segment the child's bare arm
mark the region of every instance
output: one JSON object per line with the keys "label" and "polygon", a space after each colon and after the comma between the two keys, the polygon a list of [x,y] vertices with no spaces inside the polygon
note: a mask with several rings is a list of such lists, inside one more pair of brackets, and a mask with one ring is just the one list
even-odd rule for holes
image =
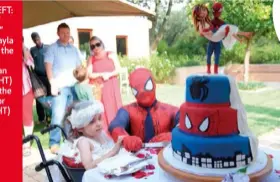
{"label": "child's bare arm", "polygon": [[82,163],[86,170],[89,169],[94,168],[93,165],[93,161],[91,151],[92,147],[89,141],[84,139],[81,139],[78,143],[78,145],[77,146],[80,152],[81,159]]}
{"label": "child's bare arm", "polygon": [[80,152],[81,160],[83,165],[86,170],[91,169],[97,167],[97,163],[98,164],[104,160],[108,158],[113,157],[115,154],[116,156],[116,150],[112,150],[104,155],[98,159],[94,160],[92,157],[92,152],[94,149],[92,145],[89,141],[85,139],[81,139],[78,143],[78,148]]}

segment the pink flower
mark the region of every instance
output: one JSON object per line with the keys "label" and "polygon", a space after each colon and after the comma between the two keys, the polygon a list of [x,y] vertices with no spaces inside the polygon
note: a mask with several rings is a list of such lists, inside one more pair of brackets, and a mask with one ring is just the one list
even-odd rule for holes
{"label": "pink flower", "polygon": [[273,159],[273,155],[272,154],[268,154],[268,156],[272,159]]}
{"label": "pink flower", "polygon": [[149,152],[152,154],[157,154],[157,153],[156,149],[149,149]]}
{"label": "pink flower", "polygon": [[146,173],[149,175],[153,175],[155,173],[153,171],[151,172]]}
{"label": "pink flower", "polygon": [[141,158],[145,158],[145,155],[141,153],[140,153],[136,155],[136,157]]}
{"label": "pink flower", "polygon": [[155,166],[151,164],[150,164],[146,166],[146,169],[150,170],[154,170],[155,168]]}
{"label": "pink flower", "polygon": [[104,175],[105,178],[108,179],[112,178],[112,175]]}
{"label": "pink flower", "polygon": [[139,170],[141,171],[138,171],[132,174],[133,177],[137,179],[143,178],[144,177],[148,175],[143,171]]}

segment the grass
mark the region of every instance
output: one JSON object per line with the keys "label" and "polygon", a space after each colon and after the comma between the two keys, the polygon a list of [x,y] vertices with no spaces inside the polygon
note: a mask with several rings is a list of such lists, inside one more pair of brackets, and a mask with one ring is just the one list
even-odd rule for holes
{"label": "grass", "polygon": [[260,89],[265,87],[265,84],[261,82],[250,82],[246,84],[247,83],[242,82],[238,82],[238,88],[241,90],[255,90]]}
{"label": "grass", "polygon": [[[252,93],[240,91],[241,98],[245,106],[247,112],[248,122],[250,127],[254,133],[258,136],[273,130],[277,127],[280,127],[280,104],[279,100],[280,96],[280,90],[267,90],[259,93],[251,92]],[[185,99],[185,90],[184,86],[172,85],[157,85],[157,99],[163,102],[169,103],[179,107],[183,103]],[[44,148],[48,147],[48,141],[49,137],[47,133],[43,136],[39,133],[43,126],[44,125],[37,125],[35,128],[35,134],[40,137],[42,143]],[[134,96],[130,94],[128,95],[122,95],[123,100],[123,104],[127,104],[135,101]],[[34,109],[34,120],[37,120],[36,112]]]}

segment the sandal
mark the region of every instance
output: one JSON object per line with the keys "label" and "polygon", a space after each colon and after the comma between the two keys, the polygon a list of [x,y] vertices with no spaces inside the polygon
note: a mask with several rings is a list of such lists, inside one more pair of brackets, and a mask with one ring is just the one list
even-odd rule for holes
{"label": "sandal", "polygon": [[28,147],[23,147],[23,156],[26,157],[30,156],[31,154],[31,147],[30,146]]}

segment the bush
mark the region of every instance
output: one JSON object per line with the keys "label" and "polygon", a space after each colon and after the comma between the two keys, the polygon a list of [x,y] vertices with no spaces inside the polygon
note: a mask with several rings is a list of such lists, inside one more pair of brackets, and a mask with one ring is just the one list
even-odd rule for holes
{"label": "bush", "polygon": [[127,57],[119,57],[120,63],[122,67],[127,67],[129,73],[138,67],[144,67],[150,69],[153,73],[155,79],[157,83],[168,83],[171,79],[175,70],[175,66],[173,65],[168,57],[163,55],[162,56],[156,55],[158,54],[154,54],[149,58],[151,59],[140,58],[142,59],[130,59]]}
{"label": "bush", "polygon": [[246,46],[247,45],[243,44],[237,43],[233,48],[232,50],[225,50],[224,47],[222,48],[221,53],[220,61],[220,65],[225,65],[229,63],[229,62],[234,63],[238,63],[243,64],[245,56]]}
{"label": "bush", "polygon": [[155,54],[154,53],[151,57],[149,64],[149,67],[153,74],[157,83],[169,83],[171,80],[175,72],[175,67],[170,60],[166,55],[159,56]]}
{"label": "bush", "polygon": [[187,55],[171,55],[169,56],[168,56],[172,64],[176,67],[181,67],[194,66],[206,64],[206,58],[204,56],[196,55],[192,57],[190,57]]}
{"label": "bush", "polygon": [[262,88],[266,87],[265,86],[265,84],[261,82],[250,82],[246,84],[247,83],[242,82],[238,82],[238,88],[241,90],[256,90]]}
{"label": "bush", "polygon": [[254,45],[252,48],[252,54],[250,59],[250,63],[253,64],[280,64],[280,44],[278,43],[270,43],[272,44],[267,44],[262,46]]}
{"label": "bush", "polygon": [[[206,60],[206,52],[208,40],[205,38],[200,36],[192,28],[179,36],[174,43],[170,46],[163,40],[159,43],[158,50],[160,55],[165,53],[169,56],[171,61],[178,67],[184,66],[188,66],[201,64],[205,64]],[[253,41],[251,47],[250,64],[280,64],[280,45],[278,40],[272,39],[264,36],[262,37],[256,37]],[[236,63],[243,64],[244,62],[246,47],[246,43],[241,43],[237,42],[232,50],[225,50],[223,46],[220,61],[220,66],[225,65],[229,63]],[[211,58],[214,59],[214,54]]]}
{"label": "bush", "polygon": [[149,63],[148,59],[142,58],[135,59],[131,59],[125,56],[119,56],[119,60],[122,67],[127,67],[129,73],[133,71],[136,67],[144,67],[148,68],[149,67]]}
{"label": "bush", "polygon": [[168,51],[168,45],[166,41],[165,40],[161,40],[158,45],[157,50],[157,51],[159,55],[164,54]]}

